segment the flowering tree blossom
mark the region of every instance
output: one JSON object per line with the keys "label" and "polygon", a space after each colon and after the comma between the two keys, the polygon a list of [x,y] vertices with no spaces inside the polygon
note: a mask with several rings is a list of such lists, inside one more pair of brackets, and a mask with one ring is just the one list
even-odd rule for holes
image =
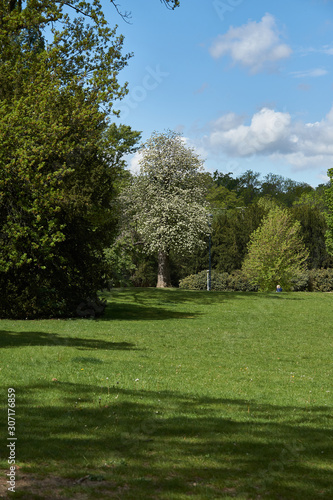
{"label": "flowering tree blossom", "polygon": [[136,230],[141,236],[146,251],[151,254],[158,253],[158,276],[157,287],[166,287],[171,286],[169,264],[169,257],[170,251],[180,254],[186,254],[205,244],[205,238],[209,231],[207,207],[205,201],[205,188],[203,170],[203,163],[194,150],[186,146],[184,139],[172,130],[165,133],[153,133],[151,137],[140,149],[139,174],[134,177],[132,185],[125,195],[131,218]]}

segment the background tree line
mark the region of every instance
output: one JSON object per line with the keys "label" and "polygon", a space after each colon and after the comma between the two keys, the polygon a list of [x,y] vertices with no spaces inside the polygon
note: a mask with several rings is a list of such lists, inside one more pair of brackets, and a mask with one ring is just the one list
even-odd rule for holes
{"label": "background tree line", "polygon": [[[236,177],[230,172],[226,174],[216,171],[212,174],[206,172],[202,174],[205,187],[205,194],[212,216],[211,230],[212,268],[221,273],[225,272],[229,273],[240,269],[247,253],[251,235],[260,225],[271,209],[277,207],[287,210],[292,219],[300,223],[300,235],[308,252],[307,265],[308,269],[333,268],[333,258],[327,251],[325,238],[328,228],[327,221],[328,207],[326,193],[330,183],[313,188],[307,184],[294,181],[275,174],[268,174],[262,180],[259,173],[250,170]],[[109,252],[110,282],[113,286],[131,284],[135,286],[156,286],[157,262],[156,256],[148,255],[143,249],[139,239],[134,234],[121,237],[121,231],[115,244]],[[208,268],[208,237],[206,237],[205,246],[194,250],[191,254],[183,257],[170,251],[171,284],[178,287],[179,280]]]}

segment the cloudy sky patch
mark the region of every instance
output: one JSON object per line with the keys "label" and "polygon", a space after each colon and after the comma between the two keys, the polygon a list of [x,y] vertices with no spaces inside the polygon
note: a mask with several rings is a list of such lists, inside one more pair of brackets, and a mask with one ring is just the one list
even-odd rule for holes
{"label": "cloudy sky patch", "polygon": [[260,22],[250,21],[246,24],[239,27],[230,27],[227,33],[217,36],[210,48],[210,53],[213,58],[217,59],[226,56],[230,56],[234,64],[238,64],[249,69],[251,73],[257,73],[265,70],[269,68],[278,61],[287,58],[291,55],[292,50],[287,44],[282,42],[280,34],[277,28],[275,19],[271,14],[267,13],[262,18]]}

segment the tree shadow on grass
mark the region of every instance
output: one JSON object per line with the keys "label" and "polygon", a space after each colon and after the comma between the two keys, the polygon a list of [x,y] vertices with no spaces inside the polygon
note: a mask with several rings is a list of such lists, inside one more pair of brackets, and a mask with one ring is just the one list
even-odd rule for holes
{"label": "tree shadow on grass", "polygon": [[127,302],[121,303],[111,303],[108,304],[102,317],[98,318],[98,321],[121,320],[127,320],[125,321],[133,320],[137,321],[142,320],[152,320],[157,321],[157,320],[180,319],[191,319],[200,315],[202,313],[197,313],[182,311],[184,312],[174,311],[166,308],[156,307],[155,305],[133,304]]}
{"label": "tree shadow on grass", "polygon": [[121,299],[123,303],[130,303],[140,305],[149,305],[156,306],[160,305],[164,306],[168,305],[172,306],[187,303],[191,303],[208,304],[221,302],[233,298],[244,298],[246,292],[210,292],[202,290],[165,289],[151,288],[127,288],[123,289],[114,289],[110,292],[104,292],[103,295],[111,304],[115,298],[117,300]]}
{"label": "tree shadow on grass", "polygon": [[251,299],[256,304],[261,306],[264,300],[302,300],[302,298],[286,295],[280,297],[270,292],[266,293],[250,292],[227,292],[185,291],[177,289],[126,288],[128,289],[118,289],[108,293],[102,294],[108,303],[103,316],[99,317],[96,321],[129,320],[141,321],[151,320],[155,321],[173,319],[193,319],[207,314],[207,310],[197,311],[179,311],[175,309],[180,305],[193,304],[205,307],[214,304],[225,304],[231,301],[238,301]]}
{"label": "tree shadow on grass", "polygon": [[330,459],[331,445],[327,430],[332,408],[319,406],[307,408],[271,405],[249,400],[200,397],[167,391],[126,390],[119,387],[102,388],[90,385],[66,383],[58,383],[52,386],[59,405],[43,404],[40,399],[47,401],[51,384],[34,385],[17,388],[19,403],[19,417],[17,427],[19,461],[25,472],[32,468],[43,472],[60,470],[68,476],[79,477],[98,473],[105,481],[98,484],[73,484],[72,497],[80,493],[106,495],[111,498],[115,495],[122,498],[166,499],[191,496],[198,499],[237,498],[299,499],[308,500],[319,498],[327,500],[332,498],[332,463]]}
{"label": "tree shadow on grass", "polygon": [[233,300],[243,300],[249,298],[256,300],[264,299],[287,300],[306,300],[301,291],[296,297],[294,293],[288,293],[276,294],[276,292],[242,292],[220,291],[189,290],[175,289],[136,288],[127,288],[125,289],[115,289],[110,292],[104,292],[103,295],[112,305],[114,299],[123,301],[122,304],[135,304],[143,306],[150,305],[154,307],[159,305],[168,306],[172,306],[187,303],[193,303],[207,305]]}
{"label": "tree shadow on grass", "polygon": [[105,350],[137,350],[135,344],[127,342],[112,342],[94,339],[84,338],[79,338],[68,336],[63,336],[53,333],[46,333],[38,331],[25,331],[19,332],[4,330],[0,330],[0,348],[7,348],[25,346],[65,346],[74,347],[80,350],[102,349]]}

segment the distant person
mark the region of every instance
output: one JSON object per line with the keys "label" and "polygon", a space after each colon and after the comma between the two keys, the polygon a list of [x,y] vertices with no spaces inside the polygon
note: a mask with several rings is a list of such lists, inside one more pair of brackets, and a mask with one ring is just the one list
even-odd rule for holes
{"label": "distant person", "polygon": [[281,285],[277,285],[276,290],[276,292],[282,292],[282,288]]}

